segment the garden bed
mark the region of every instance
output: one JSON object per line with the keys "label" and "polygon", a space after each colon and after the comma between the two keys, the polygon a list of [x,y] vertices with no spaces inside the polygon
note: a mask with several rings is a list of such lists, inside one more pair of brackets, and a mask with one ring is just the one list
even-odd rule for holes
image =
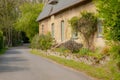
{"label": "garden bed", "polygon": [[92,65],[103,65],[110,61],[110,57],[108,56],[100,56],[101,55],[99,54],[94,53],[97,54],[95,55],[100,55],[98,56],[92,55],[93,53],[92,53],[88,55],[82,55],[75,53],[77,54],[70,53],[66,53],[58,52],[50,50],[45,51],[41,50],[38,51],[47,55],[51,55],[56,56],[62,58],[69,59],[67,60],[72,60],[85,63],[85,64]]}

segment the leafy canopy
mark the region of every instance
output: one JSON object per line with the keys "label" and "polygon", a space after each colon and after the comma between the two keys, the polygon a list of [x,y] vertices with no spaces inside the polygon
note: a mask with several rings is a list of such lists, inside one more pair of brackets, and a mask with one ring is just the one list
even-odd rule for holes
{"label": "leafy canopy", "polygon": [[[111,52],[110,52],[112,56],[111,58],[112,58],[114,62],[117,66],[119,71],[120,71],[120,0],[99,0],[97,3],[97,7],[99,12],[99,16],[103,18],[104,20],[104,35],[107,40],[112,41],[112,44],[110,45],[111,47]],[[116,77],[116,79],[112,78],[115,80],[119,79]],[[116,68],[115,66],[114,68]]]}
{"label": "leafy canopy", "polygon": [[16,29],[22,31],[26,33],[27,37],[31,40],[34,36],[34,35],[38,33],[39,29],[38,28],[38,22],[37,24],[36,19],[41,11],[42,11],[43,5],[44,4],[40,4],[34,3],[35,4],[29,3],[25,3],[21,6],[20,7],[21,15],[18,19],[16,23]]}
{"label": "leafy canopy", "polygon": [[120,0],[100,0],[95,2],[97,2],[97,8],[99,12],[100,17],[104,19],[104,35],[106,39],[114,41],[120,41]]}

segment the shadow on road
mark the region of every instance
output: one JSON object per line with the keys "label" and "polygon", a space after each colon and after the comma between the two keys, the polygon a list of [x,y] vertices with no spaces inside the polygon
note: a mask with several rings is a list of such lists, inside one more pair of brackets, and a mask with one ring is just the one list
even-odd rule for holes
{"label": "shadow on road", "polygon": [[7,72],[13,72],[20,71],[27,70],[27,68],[14,66],[9,66],[3,65],[5,66],[0,66],[0,73]]}
{"label": "shadow on road", "polygon": [[10,48],[9,51],[8,49],[4,55],[0,56],[0,73],[6,72],[10,72],[23,71],[30,69],[22,65],[25,65],[27,63],[27,59],[25,59],[22,55],[22,51],[16,49],[22,49],[20,48],[26,49],[24,48],[28,49],[28,48],[24,46],[19,46],[21,47]]}
{"label": "shadow on road", "polygon": [[31,44],[23,44],[23,45],[15,47],[11,47],[10,49],[29,49],[30,45]]}

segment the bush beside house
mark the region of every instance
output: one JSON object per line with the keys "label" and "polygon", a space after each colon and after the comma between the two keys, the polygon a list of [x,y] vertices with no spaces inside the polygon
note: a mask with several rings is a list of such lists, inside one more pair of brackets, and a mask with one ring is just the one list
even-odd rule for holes
{"label": "bush beside house", "polygon": [[[97,8],[99,12],[99,16],[104,19],[104,38],[105,38],[109,41],[108,44],[111,48],[110,47],[111,58],[114,62],[113,66],[114,65],[117,66],[119,69],[120,71],[120,7],[119,9],[120,5],[120,0],[107,0],[109,1],[103,0],[98,0],[100,1],[96,1],[97,4]],[[116,68],[115,66],[114,68]],[[104,4],[105,3],[107,4]]]}
{"label": "bush beside house", "polygon": [[50,49],[53,43],[53,39],[50,34],[49,32],[47,35],[38,35],[38,34],[34,36],[31,43],[31,47],[37,49],[45,50]]}

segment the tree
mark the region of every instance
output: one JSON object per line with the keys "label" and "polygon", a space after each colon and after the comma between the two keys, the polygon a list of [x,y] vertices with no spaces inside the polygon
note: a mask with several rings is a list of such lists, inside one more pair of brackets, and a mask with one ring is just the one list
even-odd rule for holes
{"label": "tree", "polygon": [[120,41],[120,0],[100,0],[95,2],[97,2],[97,7],[99,14],[100,17],[104,19],[104,35],[107,40],[111,40],[117,42],[115,41]]}
{"label": "tree", "polygon": [[16,1],[14,0],[0,0],[0,27],[3,32],[4,37],[5,35],[6,40],[6,44],[9,46],[11,46],[13,42],[12,41],[12,34],[13,36],[12,31],[14,31],[13,25],[16,19],[17,15],[16,5]]}
{"label": "tree", "polygon": [[39,28],[38,27],[38,22],[37,24],[36,19],[41,11],[42,11],[43,5],[44,4],[34,3],[35,4],[29,3],[24,3],[24,4],[20,6],[20,12],[21,12],[19,17],[16,23],[16,29],[22,31],[26,33],[27,37],[31,40],[34,36],[34,35],[38,33]]}
{"label": "tree", "polygon": [[[5,38],[5,44],[8,46],[12,46],[16,45],[21,42],[21,35],[22,37],[21,32],[22,31],[16,30],[15,24],[16,20],[18,17],[19,16],[21,15],[21,10],[20,12],[19,6],[23,5],[25,3],[29,3],[30,1],[31,5],[33,4],[35,5],[36,3],[40,3],[46,0],[0,0],[0,28],[2,31]],[[34,12],[33,14],[35,14]]]}
{"label": "tree", "polygon": [[82,12],[81,15],[81,17],[80,18],[74,17],[70,20],[71,25],[74,31],[76,31],[80,32],[82,37],[83,37],[84,44],[86,48],[90,50],[94,50],[94,40],[95,34],[97,31],[97,17],[95,17],[93,13],[86,12]]}
{"label": "tree", "polygon": [[[114,62],[115,63],[117,64],[119,71],[120,69],[120,0],[100,0],[95,2],[97,2],[97,7],[99,14],[100,17],[104,19],[104,25],[103,23],[104,27],[104,36],[109,42],[110,44],[112,41],[112,45],[110,45],[111,47],[111,53],[112,57],[110,58],[113,58]],[[116,79],[115,79],[113,80],[118,80]]]}
{"label": "tree", "polygon": [[76,16],[72,17],[69,21],[69,23],[70,23],[72,28],[72,32],[73,32],[77,31],[78,23],[79,18]]}

